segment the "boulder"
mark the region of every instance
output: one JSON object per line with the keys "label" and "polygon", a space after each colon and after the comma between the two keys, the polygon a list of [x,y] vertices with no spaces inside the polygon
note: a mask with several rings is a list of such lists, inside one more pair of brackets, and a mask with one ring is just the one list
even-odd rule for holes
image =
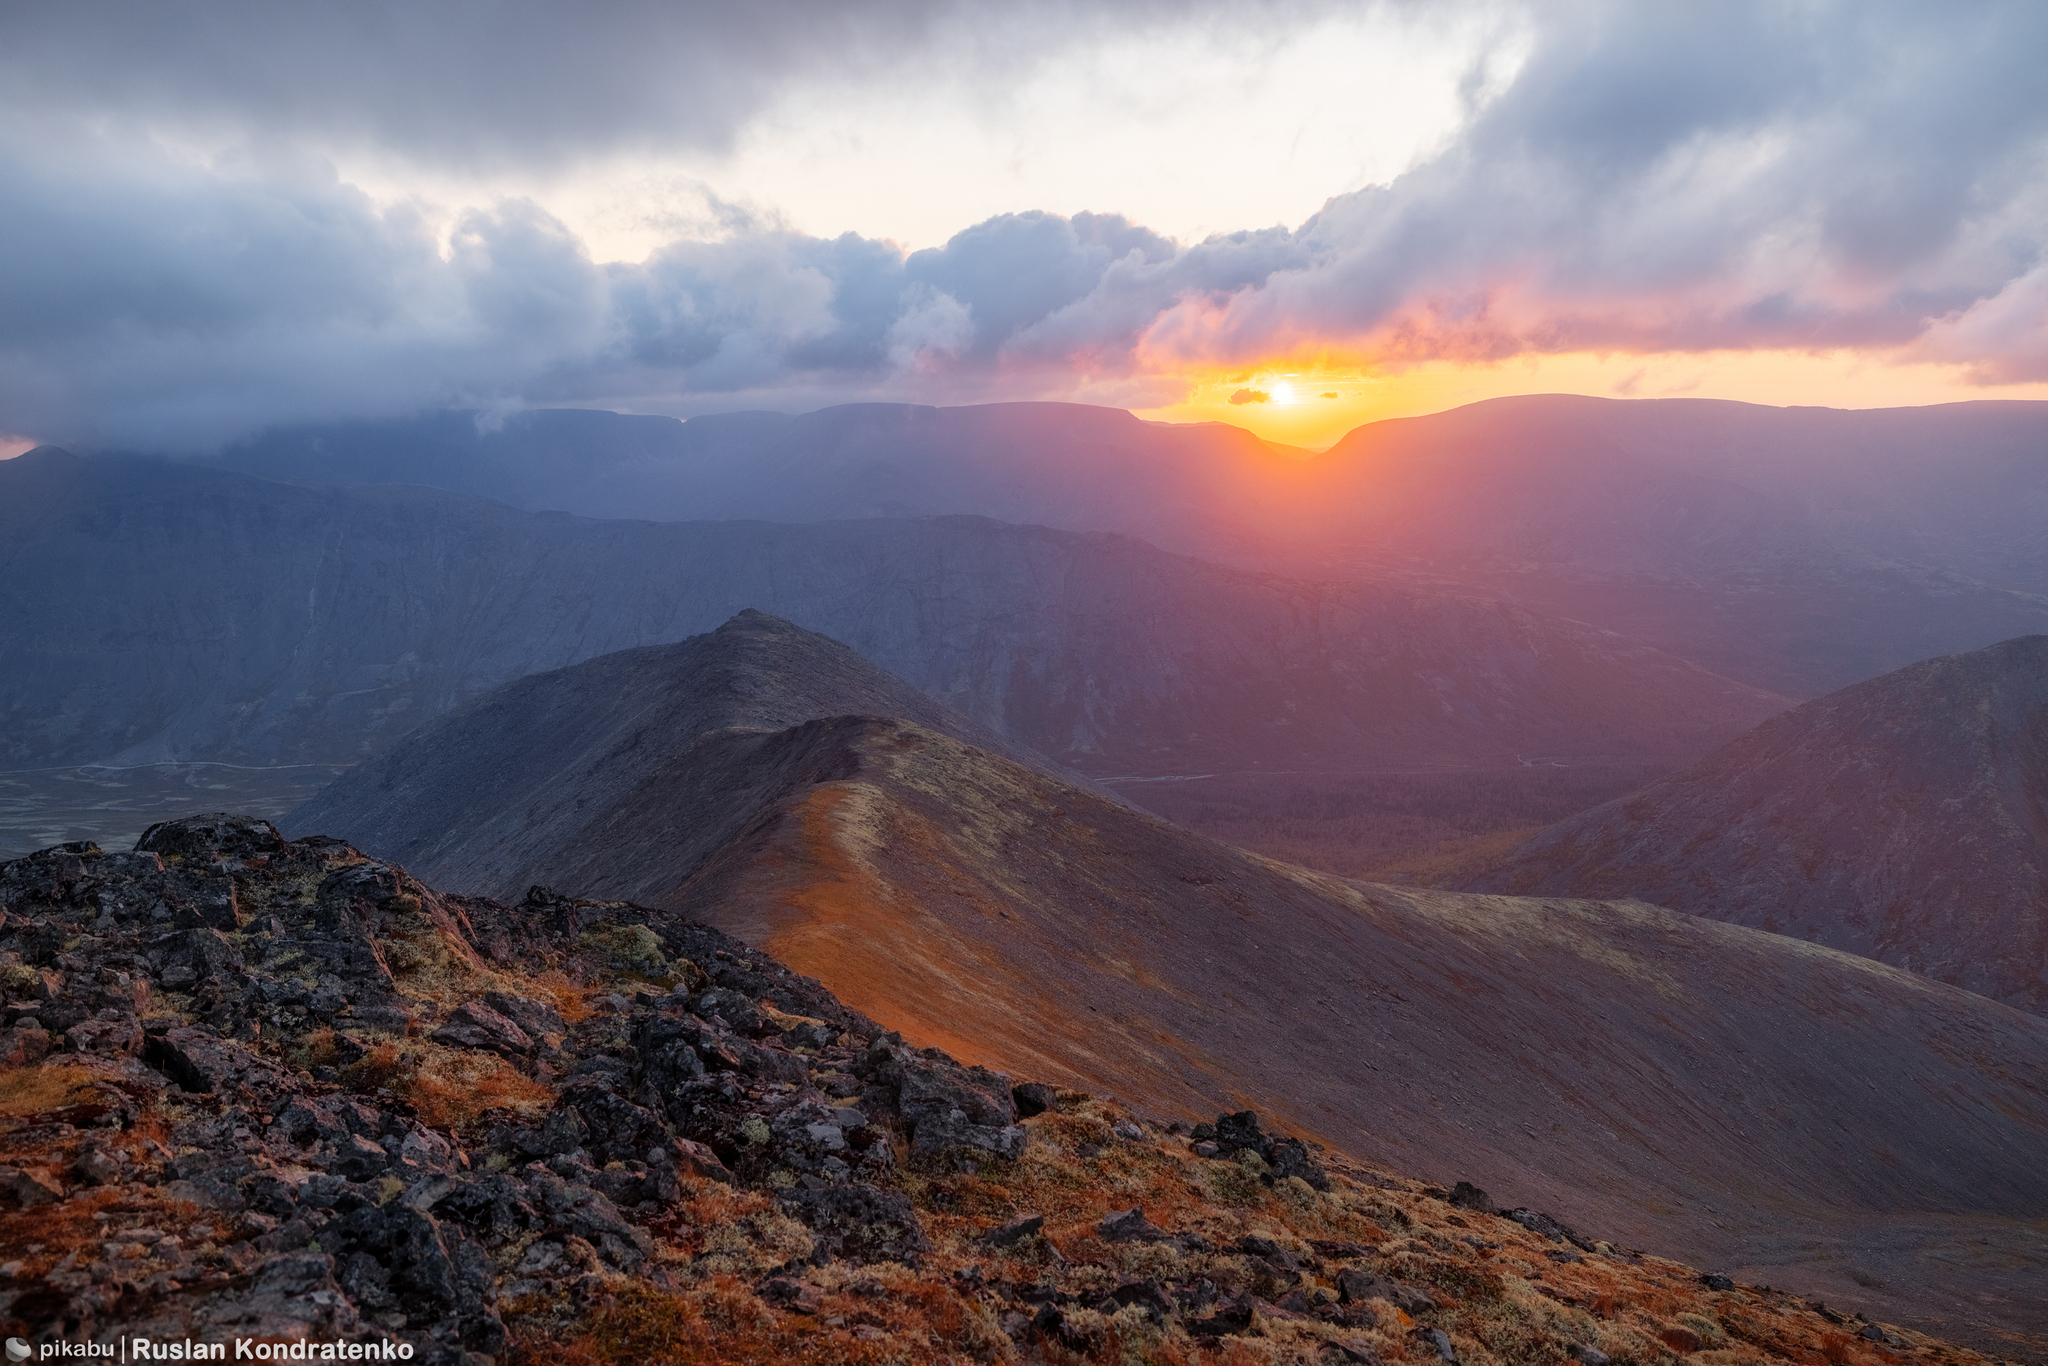
{"label": "boulder", "polygon": [[497,991],[485,992],[484,1003],[499,1015],[510,1021],[532,1039],[538,1041],[548,1036],[564,1036],[568,1031],[568,1026],[554,1007],[541,1001]]}
{"label": "boulder", "polygon": [[1456,1366],[1458,1359],[1447,1335],[1443,1330],[1435,1328],[1419,1328],[1415,1334],[1415,1339],[1426,1352],[1445,1362]]}
{"label": "boulder", "polygon": [[134,850],[197,863],[213,863],[228,859],[245,859],[285,853],[288,845],[276,828],[267,820],[221,812],[184,817],[149,826],[137,841]]}
{"label": "boulder", "polygon": [[1498,1211],[1486,1191],[1469,1182],[1460,1180],[1446,1199],[1454,1207],[1484,1214],[1493,1214]]}
{"label": "boulder", "polygon": [[1027,1143],[1027,1131],[1021,1126],[1013,1124],[1001,1127],[971,1122],[962,1110],[957,1109],[941,1114],[927,1114],[914,1122],[912,1157],[923,1158],[948,1149],[960,1148],[974,1150],[996,1158],[1013,1160],[1021,1155]]}
{"label": "boulder", "polygon": [[511,1060],[522,1060],[533,1051],[534,1044],[529,1035],[510,1019],[483,1001],[466,1001],[452,1012],[447,1023],[435,1030],[431,1037],[437,1043],[492,1052]]}
{"label": "boulder", "polygon": [[1012,1245],[1027,1237],[1041,1232],[1045,1222],[1044,1215],[1027,1215],[1009,1221],[987,1231],[982,1240],[992,1247],[1003,1247]]}
{"label": "boulder", "polygon": [[1044,1083],[1023,1083],[1012,1087],[1012,1098],[1016,1113],[1022,1119],[1057,1110],[1057,1094],[1054,1088]]}
{"label": "boulder", "polygon": [[296,1089],[296,1082],[289,1070],[235,1042],[195,1028],[179,1027],[148,1038],[143,1049],[142,1059],[189,1093],[214,1094],[236,1103],[252,1103],[266,1110]]}
{"label": "boulder", "polygon": [[1097,1235],[1107,1242],[1158,1242],[1171,1240],[1173,1235],[1151,1223],[1144,1215],[1141,1206],[1104,1216],[1097,1224]]}
{"label": "boulder", "polygon": [[860,1262],[892,1261],[913,1263],[930,1245],[907,1194],[866,1184],[850,1184],[815,1190],[792,1190],[783,1196],[784,1207],[818,1234],[819,1249],[828,1255]]}

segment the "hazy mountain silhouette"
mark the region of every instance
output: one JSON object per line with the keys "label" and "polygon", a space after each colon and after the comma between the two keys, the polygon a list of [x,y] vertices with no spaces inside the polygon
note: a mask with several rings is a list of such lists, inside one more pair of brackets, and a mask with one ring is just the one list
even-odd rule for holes
{"label": "hazy mountain silhouette", "polygon": [[[1927,1242],[2007,1235],[2000,1221],[2048,1214],[2048,1021],[1859,957],[1645,905],[1506,898],[1360,886],[1222,846],[915,722],[882,716],[826,716],[776,731],[724,728],[647,757],[618,751],[583,770],[552,749],[518,782],[524,744],[624,677],[641,685],[613,705],[651,720],[662,704],[683,709],[673,735],[739,710],[687,700],[643,652],[508,686],[478,708],[427,727],[382,768],[409,818],[430,822],[406,845],[420,874],[495,892],[552,876],[704,919],[776,955],[889,1028],[1014,1074],[1066,1079],[1171,1113],[1251,1105],[1335,1145],[1441,1179],[1467,1178],[1673,1253],[1821,1282],[1814,1261],[1854,1254],[1869,1275],[1915,1269],[1901,1293],[1924,1308],[2020,1284],[1917,1262]],[[689,647],[723,698],[783,695],[792,685],[775,671],[815,657],[816,640],[752,618]],[[362,781],[290,819],[298,829],[374,811],[373,764]],[[475,786],[492,794],[435,818],[422,797]],[[877,689],[855,670],[847,703],[868,705]],[[831,706],[831,688],[807,689],[804,705]],[[760,630],[785,632],[784,645],[761,649]]]}
{"label": "hazy mountain silhouette", "polygon": [[582,520],[414,486],[322,491],[163,461],[76,458],[44,450],[0,466],[0,717],[0,761],[14,766],[118,759],[353,760],[510,679],[630,647],[679,641],[754,606],[825,633],[1007,738],[1094,774],[1512,760],[1518,753],[1689,760],[1789,703],[1582,623],[1540,617],[1484,598],[1381,583],[1336,584],[1250,573],[1167,554],[1130,538],[1013,526],[976,518],[874,519],[799,525]]}
{"label": "hazy mountain silhouette", "polygon": [[496,498],[533,510],[559,509],[590,516],[698,520],[750,519],[805,522],[840,518],[967,514],[1073,530],[1110,530],[1138,536],[1168,549],[1211,557],[1236,546],[1264,565],[1253,544],[1267,529],[1239,515],[1246,473],[1296,463],[1306,452],[1265,442],[1228,424],[1169,425],[1143,422],[1125,410],[1064,403],[1008,403],[951,408],[875,403],[836,406],[800,416],[740,412],[679,420],[584,410],[542,410],[516,414],[485,430],[474,413],[444,412],[397,420],[309,426],[275,431],[223,451],[217,462],[252,474],[315,483],[419,483]]}
{"label": "hazy mountain silhouette", "polygon": [[1475,885],[1483,889],[1540,895],[1631,897],[1813,941],[1920,972],[2038,1013],[2048,1013],[2048,636],[2032,636],[1971,653],[1931,660],[1838,692],[1775,718],[1681,773],[1547,829]]}
{"label": "hazy mountain silhouette", "polygon": [[1713,400],[1612,400],[1556,395],[1497,399],[1430,416],[1368,423],[1313,459],[1222,424],[1152,425],[1121,411],[1052,403],[940,408],[870,403],[795,416],[749,413],[676,421],[576,411],[522,413],[487,433],[466,413],[275,432],[222,454],[225,463],[261,474],[321,482],[420,482],[588,515],[782,520],[961,513],[1072,529],[1126,532],[1176,552],[1313,577],[1393,570],[1447,578],[1651,641],[1716,671],[1806,697],[1927,657],[2048,628],[2048,553],[2035,529],[2048,521],[2048,403],[1988,402],[1886,410],[1784,409]]}

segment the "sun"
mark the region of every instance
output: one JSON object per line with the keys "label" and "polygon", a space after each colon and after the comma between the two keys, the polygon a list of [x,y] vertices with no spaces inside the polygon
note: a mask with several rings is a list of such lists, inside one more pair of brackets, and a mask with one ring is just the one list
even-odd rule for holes
{"label": "sun", "polygon": [[1277,405],[1291,405],[1299,400],[1292,384],[1284,379],[1271,384],[1268,390],[1272,402]]}

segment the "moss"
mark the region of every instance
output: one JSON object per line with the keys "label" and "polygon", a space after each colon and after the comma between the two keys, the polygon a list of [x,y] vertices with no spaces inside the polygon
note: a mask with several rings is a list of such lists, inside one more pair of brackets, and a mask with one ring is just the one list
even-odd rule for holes
{"label": "moss", "polygon": [[665,975],[669,970],[660,937],[645,924],[601,925],[585,930],[579,938],[581,947],[607,958],[617,965],[647,976]]}
{"label": "moss", "polygon": [[1265,1192],[1255,1173],[1236,1163],[1226,1162],[1205,1163],[1204,1179],[1209,1195],[1223,1204],[1242,1207],[1263,1203]]}
{"label": "moss", "polygon": [[552,1106],[555,1092],[520,1073],[513,1065],[492,1053],[447,1048],[424,1040],[386,1043],[373,1048],[342,1072],[352,1088],[372,1091],[384,1087],[413,1105],[424,1122],[433,1127],[467,1129],[487,1111],[501,1109],[534,1118]]}

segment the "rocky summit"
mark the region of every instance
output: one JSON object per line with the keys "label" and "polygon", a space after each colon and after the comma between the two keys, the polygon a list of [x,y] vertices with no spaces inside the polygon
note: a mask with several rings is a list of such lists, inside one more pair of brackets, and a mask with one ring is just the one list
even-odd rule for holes
{"label": "rocky summit", "polygon": [[6,1029],[0,1036],[0,1308],[9,1334],[44,1343],[248,1347],[308,1340],[448,1366],[534,1361],[1512,1362],[1784,1361],[1889,1366],[1905,1356],[1969,1365],[1987,1359],[1912,1332],[1628,1250],[1462,1183],[1446,1191],[1366,1168],[1239,1111],[1197,1125],[1133,1113],[1110,1098],[1013,1079],[906,1043],[764,955],[708,927],[633,904],[577,900],[536,887],[517,905],[440,892],[331,838],[286,841],[264,822],[217,814],[152,827],[131,854],[67,844],[0,866]]}

